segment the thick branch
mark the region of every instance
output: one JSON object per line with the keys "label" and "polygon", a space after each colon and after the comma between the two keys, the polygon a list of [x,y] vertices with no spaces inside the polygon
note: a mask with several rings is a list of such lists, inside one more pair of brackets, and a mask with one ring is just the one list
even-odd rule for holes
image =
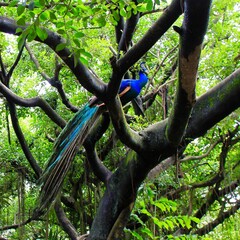
{"label": "thick branch", "polygon": [[[47,39],[43,41],[37,37],[36,38],[35,40],[43,43],[47,45],[55,51],[71,70],[74,74],[78,80],[80,84],[90,92],[97,96],[101,98],[102,95],[104,95],[105,89],[105,84],[97,78],[91,74],[91,73],[84,64],[83,64],[79,61],[75,62],[74,59],[74,54],[66,47],[62,50],[57,52],[56,49],[57,46],[62,43],[66,43],[65,39],[64,39],[59,35],[49,30],[45,29],[48,35]],[[20,35],[16,33],[17,28],[21,28],[24,30],[27,26],[24,27],[22,26],[17,25],[15,21],[11,19],[4,17],[0,16],[0,31],[3,32],[15,35]]]}
{"label": "thick branch", "polygon": [[184,133],[194,104],[196,100],[195,97],[195,91],[196,79],[201,50],[201,45],[208,25],[209,13],[211,1],[202,0],[194,1],[184,0],[184,18],[182,28],[178,30],[181,40],[179,56],[179,80],[175,99],[173,108],[169,118],[168,126],[166,134],[167,134],[167,137],[172,144],[176,146],[180,143]]}
{"label": "thick branch", "polygon": [[168,6],[160,17],[149,29],[137,43],[118,61],[118,66],[119,64],[120,68],[126,71],[144,55],[162,36],[171,26],[178,18],[182,13],[182,10],[180,4],[180,0],[173,0],[169,6]]}
{"label": "thick branch", "polygon": [[[143,137],[145,150],[137,159],[133,156],[127,156],[125,161],[123,161],[116,172],[112,176],[108,184],[107,191],[104,196],[99,207],[95,220],[93,223],[89,239],[95,239],[94,236],[102,236],[106,237],[111,229],[114,223],[123,209],[135,199],[138,187],[146,176],[149,170],[168,157],[174,154],[175,150],[168,145],[164,136],[167,119],[161,122],[153,125],[141,132],[141,136]],[[223,119],[227,115],[228,115],[238,107],[240,106],[239,96],[240,92],[240,76],[234,72],[233,76],[230,76],[210,91],[202,96],[197,102],[194,107],[190,122],[186,131],[187,140],[198,137],[200,133],[204,133],[212,127],[216,123]],[[214,104],[218,105],[219,101],[218,96],[222,96],[221,103],[216,113]],[[208,99],[214,98],[213,104],[209,105]],[[108,214],[102,220],[102,214],[106,213],[107,210]],[[196,131],[191,131],[194,126],[197,126]],[[227,109],[223,110],[225,105],[228,105]],[[211,199],[215,199],[216,195],[214,194]],[[204,115],[204,120],[202,119],[202,115]]]}
{"label": "thick branch", "polygon": [[239,98],[240,94],[240,69],[238,69],[229,76],[199,98],[194,106],[191,117],[189,121],[188,127],[186,131],[185,139],[193,139],[201,136],[205,134],[207,130],[211,128],[217,123],[223,119],[240,106],[240,102]]}
{"label": "thick branch", "polygon": [[136,132],[131,129],[127,123],[119,98],[117,98],[108,105],[108,107],[110,116],[115,129],[121,141],[129,147],[134,150],[138,152],[142,149],[144,148],[143,138]]}

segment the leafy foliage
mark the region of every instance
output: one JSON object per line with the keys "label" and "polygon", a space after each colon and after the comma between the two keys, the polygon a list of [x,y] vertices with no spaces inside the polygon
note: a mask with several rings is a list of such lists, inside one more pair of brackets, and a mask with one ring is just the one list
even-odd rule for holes
{"label": "leafy foliage", "polygon": [[[3,1],[0,10],[1,16],[11,17],[17,21],[19,27],[16,31],[18,38],[0,32],[1,68],[1,75],[4,67],[9,72],[17,57],[20,49],[27,43],[31,51],[24,49],[21,58],[12,75],[9,88],[19,97],[29,100],[39,96],[48,103],[57,114],[67,121],[72,117],[75,111],[88,101],[91,94],[76,81],[76,77],[56,54],[49,48],[41,43],[49,38],[49,29],[65,40],[56,46],[55,50],[58,54],[67,47],[74,57],[75,68],[79,60],[107,84],[112,74],[112,66],[109,59],[113,56],[122,56],[124,52],[119,52],[115,37],[115,29],[122,18],[126,21],[136,14],[141,15],[131,42],[136,43],[157,19],[170,1],[155,1],[149,0],[127,1],[120,0],[106,1],[50,1],[44,0],[18,1]],[[152,177],[150,172],[144,183],[140,186],[134,210],[125,230],[124,239],[217,239],[234,239],[239,230],[239,210],[234,211],[233,207],[239,205],[239,133],[240,113],[238,109],[215,126],[203,136],[194,140],[186,149],[181,149],[176,156],[180,163],[180,173],[175,161]],[[39,191],[36,174],[25,155],[19,140],[16,136],[11,117],[9,102],[1,94],[0,99],[0,177],[0,227],[21,223],[30,217]],[[197,95],[200,96],[225,78],[240,66],[239,56],[240,38],[237,22],[239,18],[239,1],[225,1],[216,0],[212,6],[208,30],[202,51],[197,84]],[[129,104],[124,110],[131,128],[138,131],[167,118],[173,106],[173,98],[176,88],[176,80],[178,76],[175,65],[178,55],[179,36],[171,28],[143,57],[149,68],[150,83],[143,94],[144,104],[144,116],[136,116],[134,108]],[[78,153],[63,186],[62,195],[63,208],[72,225],[82,234],[89,231],[101,199],[106,189],[104,185],[92,172],[86,157],[86,151],[81,148]],[[17,118],[28,147],[39,166],[43,168],[52,151],[53,143],[61,130],[40,108],[16,106]],[[59,225],[53,210],[40,221],[32,222],[18,230],[3,231],[2,236],[13,239],[67,239],[67,234]],[[134,154],[120,141],[111,125],[96,145],[100,159],[108,169],[114,172],[127,157],[132,159]],[[226,217],[222,225],[221,216],[231,210],[231,217]],[[133,66],[128,73],[133,76],[136,70]],[[218,220],[217,228],[212,228],[211,224]],[[183,18],[179,18],[175,25],[180,25]],[[147,93],[152,93],[154,98],[147,98]],[[62,86],[63,96],[57,87]],[[56,75],[56,70],[60,65],[60,71]],[[207,231],[206,226],[213,232]]]}

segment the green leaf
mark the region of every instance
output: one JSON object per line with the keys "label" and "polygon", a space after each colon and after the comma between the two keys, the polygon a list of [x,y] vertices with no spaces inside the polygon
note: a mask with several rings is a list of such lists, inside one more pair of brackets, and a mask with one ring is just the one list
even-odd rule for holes
{"label": "green leaf", "polygon": [[200,219],[196,217],[190,217],[190,220],[198,224],[199,222],[200,224]]}
{"label": "green leaf", "polygon": [[20,50],[25,42],[25,40],[26,36],[23,34],[19,36],[18,41],[18,49]]}
{"label": "green leaf", "polygon": [[89,58],[93,58],[92,57],[91,53],[88,52],[83,49],[80,49],[80,54],[81,54]]}
{"label": "green leaf", "polygon": [[21,5],[20,4],[17,8],[17,12],[18,16],[22,15],[22,14],[25,10],[25,6]]}
{"label": "green leaf", "polygon": [[57,28],[60,28],[66,25],[65,24],[64,22],[57,22],[56,24]]}
{"label": "green leaf", "polygon": [[167,210],[166,209],[165,205],[159,202],[154,202],[153,204],[157,207],[163,212]]}
{"label": "green leaf", "polygon": [[141,211],[142,213],[148,215],[146,216],[152,217],[152,214],[146,209],[142,209]]}
{"label": "green leaf", "polygon": [[48,11],[45,11],[40,14],[40,19],[43,21],[48,20],[50,15]]}
{"label": "green leaf", "polygon": [[74,34],[74,37],[77,38],[81,38],[85,36],[86,35],[82,32],[78,32]]}
{"label": "green leaf", "polygon": [[128,11],[126,17],[128,19],[131,17],[132,13],[131,11]]}
{"label": "green leaf", "polygon": [[161,229],[163,226],[163,221],[160,221],[158,218],[154,217],[152,218],[154,223],[155,224]]}
{"label": "green leaf", "polygon": [[116,21],[119,21],[120,20],[119,11],[120,10],[114,10],[116,11],[112,11],[113,16]]}
{"label": "green leaf", "polygon": [[131,216],[143,226],[145,227],[146,226],[144,222],[140,219],[138,215],[135,214],[131,214]]}
{"label": "green leaf", "polygon": [[152,239],[154,238],[154,237],[152,232],[149,228],[145,227],[141,229],[141,233],[142,232],[146,234]]}
{"label": "green leaf", "polygon": [[84,65],[88,65],[88,60],[81,56],[80,55],[80,60]]}
{"label": "green leaf", "polygon": [[39,0],[39,4],[42,6],[45,6],[45,0]]}
{"label": "green leaf", "polygon": [[64,43],[61,43],[57,45],[55,50],[58,52],[59,51],[63,50],[66,46],[68,44]]}
{"label": "green leaf", "polygon": [[57,33],[62,35],[65,34],[66,30],[65,32],[65,29],[61,28],[57,30]]}
{"label": "green leaf", "polygon": [[174,228],[174,224],[173,221],[169,220],[170,219],[166,219],[165,222],[167,223],[171,230],[175,229]]}
{"label": "green leaf", "polygon": [[104,27],[106,24],[106,18],[104,16],[100,16],[97,20],[97,21],[101,27]]}
{"label": "green leaf", "polygon": [[150,11],[153,9],[153,1],[152,0],[148,0],[146,8],[149,12]]}
{"label": "green leaf", "polygon": [[26,18],[27,17],[23,16],[17,20],[17,24],[21,26],[22,26],[26,25],[26,21],[25,23]]}
{"label": "green leaf", "polygon": [[18,0],[13,0],[15,1],[11,1],[8,6],[9,7],[14,7],[18,4]]}
{"label": "green leaf", "polygon": [[34,29],[30,29],[29,34],[27,36],[28,41],[30,42],[34,40],[37,36],[37,34],[35,30]]}
{"label": "green leaf", "polygon": [[132,236],[136,237],[137,240],[143,240],[143,239],[140,234],[139,234],[135,231],[131,231]]}
{"label": "green leaf", "polygon": [[137,10],[140,12],[145,12],[146,10],[146,4],[144,3],[140,3],[139,5],[138,3]]}
{"label": "green leaf", "polygon": [[45,29],[38,27],[36,27],[36,32],[38,37],[43,41],[46,39],[47,39],[48,35]]}
{"label": "green leaf", "polygon": [[81,43],[78,38],[73,38],[73,41],[78,48],[82,47],[81,46]]}
{"label": "green leaf", "polygon": [[17,28],[16,30],[16,34],[19,33],[23,32],[23,29],[21,28]]}
{"label": "green leaf", "polygon": [[185,224],[185,225],[189,230],[192,226],[191,225],[191,221],[189,217],[187,216],[182,216],[182,218]]}
{"label": "green leaf", "polygon": [[120,14],[122,17],[126,17],[127,15],[125,8],[121,8],[120,10]]}
{"label": "green leaf", "polygon": [[185,226],[183,219],[179,217],[178,219],[177,217],[177,220],[180,224],[182,227],[186,227]]}
{"label": "green leaf", "polygon": [[57,20],[57,18],[54,12],[51,11],[50,14],[50,19],[53,20]]}

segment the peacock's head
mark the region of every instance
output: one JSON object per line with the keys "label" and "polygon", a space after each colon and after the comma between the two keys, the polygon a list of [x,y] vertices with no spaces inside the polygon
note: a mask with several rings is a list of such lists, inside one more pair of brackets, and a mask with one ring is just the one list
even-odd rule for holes
{"label": "peacock's head", "polygon": [[148,70],[147,70],[145,62],[141,62],[140,65],[140,71],[146,74],[148,74]]}

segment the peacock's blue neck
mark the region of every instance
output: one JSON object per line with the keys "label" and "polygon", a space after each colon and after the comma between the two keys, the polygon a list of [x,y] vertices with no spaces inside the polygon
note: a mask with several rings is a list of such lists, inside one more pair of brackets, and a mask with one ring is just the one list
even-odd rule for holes
{"label": "peacock's blue neck", "polygon": [[148,80],[148,78],[146,74],[144,72],[140,71],[139,74],[139,81],[141,88],[145,86]]}

